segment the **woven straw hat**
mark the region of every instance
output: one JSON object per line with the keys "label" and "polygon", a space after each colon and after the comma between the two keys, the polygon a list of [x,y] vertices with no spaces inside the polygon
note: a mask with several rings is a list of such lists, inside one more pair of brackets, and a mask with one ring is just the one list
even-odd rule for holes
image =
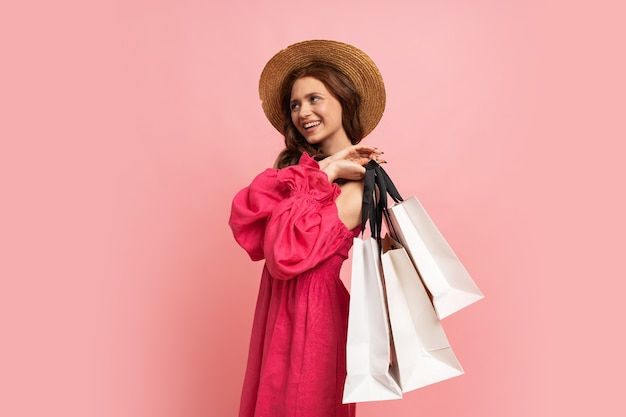
{"label": "woven straw hat", "polygon": [[340,42],[328,40],[310,40],[291,45],[279,52],[269,60],[262,72],[259,83],[259,94],[266,117],[279,132],[284,133],[284,118],[281,108],[281,93],[283,82],[294,70],[304,67],[316,62],[320,62],[334,67],[350,78],[361,96],[360,117],[363,129],[363,137],[367,136],[376,126],[382,117],[386,101],[386,95],[382,76],[372,59],[356,47]]}

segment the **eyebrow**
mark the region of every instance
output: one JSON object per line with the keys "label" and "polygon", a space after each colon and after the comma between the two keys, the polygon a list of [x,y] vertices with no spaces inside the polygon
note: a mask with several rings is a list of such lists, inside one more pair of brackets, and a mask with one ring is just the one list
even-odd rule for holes
{"label": "eyebrow", "polygon": [[[314,95],[324,96],[324,93],[320,92],[312,92],[307,94],[303,97],[306,98],[304,99],[309,98]],[[290,102],[299,101],[296,99],[291,99]]]}

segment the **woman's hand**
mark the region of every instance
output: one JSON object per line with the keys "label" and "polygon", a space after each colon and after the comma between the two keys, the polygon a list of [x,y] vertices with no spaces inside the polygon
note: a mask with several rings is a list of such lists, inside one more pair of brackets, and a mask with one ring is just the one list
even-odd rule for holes
{"label": "woman's hand", "polygon": [[361,180],[364,176],[366,171],[364,167],[370,160],[374,160],[379,163],[383,163],[387,162],[382,157],[382,152],[376,148],[362,144],[357,144],[346,148],[320,161],[320,169],[326,172],[331,182],[338,179],[355,180]]}
{"label": "woman's hand", "polygon": [[324,170],[326,164],[330,164],[336,161],[343,160],[351,161],[363,166],[373,159],[380,163],[387,162],[382,159],[382,152],[377,148],[363,144],[357,144],[348,147],[320,161],[320,167]]}

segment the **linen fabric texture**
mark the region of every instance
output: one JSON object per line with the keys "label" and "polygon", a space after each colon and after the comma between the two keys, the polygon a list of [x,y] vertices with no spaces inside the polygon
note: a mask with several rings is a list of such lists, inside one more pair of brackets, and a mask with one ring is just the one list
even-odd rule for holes
{"label": "linen fabric texture", "polygon": [[235,238],[254,261],[265,259],[252,329],[247,366],[242,390],[239,417],[355,417],[355,404],[341,404],[346,373],[346,358],[345,353],[349,300],[349,294],[340,278],[341,265],[347,258],[358,229],[348,230],[339,218],[335,201],[341,189],[330,181],[317,162],[304,153],[298,165],[279,169],[267,169],[255,178],[249,186],[241,190],[234,198],[229,223]]}

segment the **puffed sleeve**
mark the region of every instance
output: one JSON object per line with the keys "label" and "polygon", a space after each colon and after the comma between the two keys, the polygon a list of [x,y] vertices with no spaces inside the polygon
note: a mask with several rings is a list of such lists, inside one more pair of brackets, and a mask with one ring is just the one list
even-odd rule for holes
{"label": "puffed sleeve", "polygon": [[235,239],[248,253],[253,262],[264,259],[263,242],[268,218],[274,208],[284,197],[278,188],[277,176],[278,170],[274,169],[267,169],[256,177],[249,186],[239,191],[233,200],[229,222]]}
{"label": "puffed sleeve", "polygon": [[[337,185],[329,182],[326,174],[320,170],[316,161],[304,153],[299,164],[279,170],[269,170],[260,175],[249,187],[238,194],[233,205],[233,213],[237,218],[244,213],[250,216],[243,227],[239,220],[235,226],[231,214],[231,224],[237,240],[248,252],[253,260],[265,258],[267,267],[272,277],[280,279],[289,279],[312,268],[337,252],[348,232],[338,216],[335,200],[341,191]],[[246,207],[234,207],[242,204]],[[242,234],[244,228],[249,230]],[[262,191],[256,188],[263,187]]]}
{"label": "puffed sleeve", "polygon": [[319,169],[318,163],[304,154],[299,164],[291,169],[284,169],[278,172],[277,179],[279,185],[287,194],[287,198],[279,202],[270,216],[266,230],[264,241],[266,264],[271,275],[280,279],[289,279],[312,268],[335,254],[343,243],[346,229],[339,219],[335,201],[341,190],[335,183],[330,183],[326,174]]}

